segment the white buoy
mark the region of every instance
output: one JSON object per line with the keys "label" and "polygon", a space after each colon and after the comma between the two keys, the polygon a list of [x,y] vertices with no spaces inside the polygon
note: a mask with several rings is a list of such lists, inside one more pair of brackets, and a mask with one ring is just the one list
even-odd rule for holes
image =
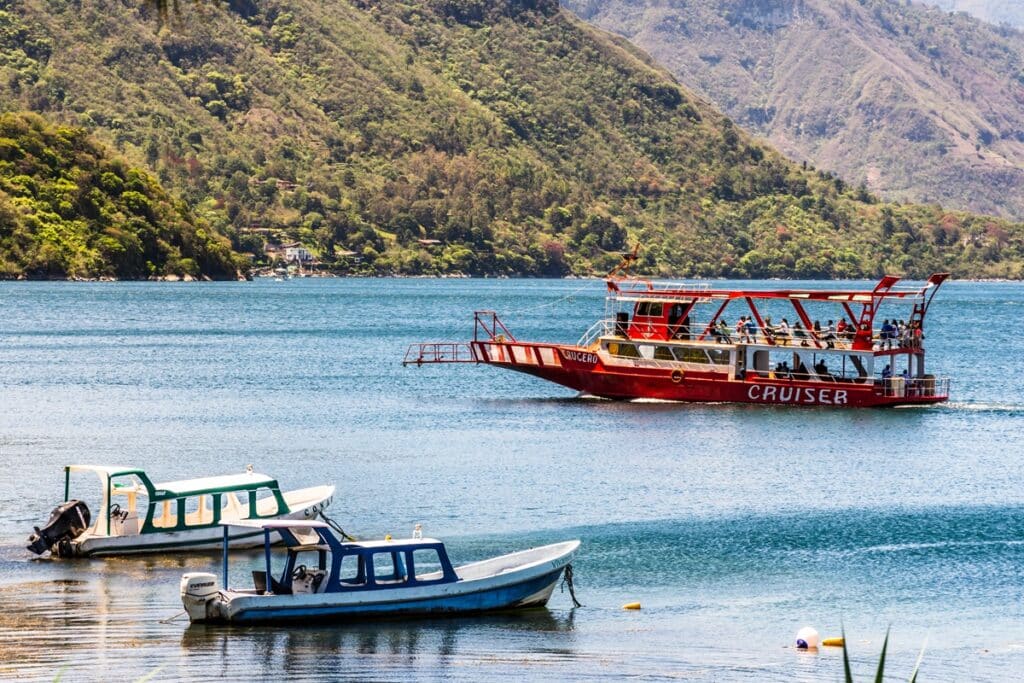
{"label": "white buoy", "polygon": [[820,641],[820,637],[818,631],[812,627],[808,626],[800,629],[796,635],[796,645],[797,649],[817,649]]}

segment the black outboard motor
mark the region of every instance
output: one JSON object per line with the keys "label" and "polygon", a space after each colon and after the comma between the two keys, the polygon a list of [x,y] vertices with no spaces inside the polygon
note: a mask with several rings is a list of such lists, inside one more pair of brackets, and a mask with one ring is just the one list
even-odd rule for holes
{"label": "black outboard motor", "polygon": [[29,544],[27,548],[31,551],[40,555],[49,550],[59,543],[73,539],[88,529],[91,519],[91,515],[87,506],[83,501],[75,500],[70,500],[59,505],[52,511],[50,519],[42,529],[34,527],[35,532],[28,538]]}

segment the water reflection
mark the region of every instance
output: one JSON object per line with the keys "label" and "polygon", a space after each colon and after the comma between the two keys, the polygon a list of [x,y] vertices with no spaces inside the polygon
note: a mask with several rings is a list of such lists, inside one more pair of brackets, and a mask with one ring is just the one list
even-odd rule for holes
{"label": "water reflection", "polygon": [[494,663],[502,662],[502,651],[520,647],[524,639],[536,640],[537,652],[546,655],[572,656],[571,640],[559,639],[563,647],[553,650],[544,646],[546,635],[573,633],[574,612],[555,614],[545,608],[514,613],[472,617],[359,622],[300,626],[281,628],[265,626],[241,628],[237,627],[194,625],[187,627],[181,635],[180,642],[183,655],[250,663],[254,671],[280,671],[292,675],[309,675],[315,670],[351,672],[412,669],[426,664],[438,675],[447,675],[449,668],[471,660],[486,659]]}

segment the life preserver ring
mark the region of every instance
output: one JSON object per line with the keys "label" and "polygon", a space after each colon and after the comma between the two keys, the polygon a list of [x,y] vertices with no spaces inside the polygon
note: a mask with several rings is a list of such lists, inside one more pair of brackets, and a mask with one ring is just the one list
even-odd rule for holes
{"label": "life preserver ring", "polygon": [[671,381],[677,384],[681,383],[684,378],[684,373],[678,369],[673,371],[671,374]]}

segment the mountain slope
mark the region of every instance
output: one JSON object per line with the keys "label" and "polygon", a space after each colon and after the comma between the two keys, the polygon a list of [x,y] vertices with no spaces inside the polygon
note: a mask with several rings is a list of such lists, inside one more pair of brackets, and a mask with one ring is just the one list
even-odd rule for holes
{"label": "mountain slope", "polygon": [[555,275],[606,271],[633,240],[644,241],[644,270],[678,275],[847,276],[951,269],[966,276],[1023,274],[1021,226],[929,207],[887,206],[829,174],[797,166],[736,128],[730,120],[684,89],[627,42],[590,27],[548,0],[298,1],[184,7],[181,18],[162,28],[148,5],[75,3],[68,0],[0,0],[0,107],[31,109],[88,127],[138,163],[146,164],[239,248],[259,251],[266,235],[300,240],[326,261],[355,252],[357,272]]}
{"label": "mountain slope", "polygon": [[127,164],[90,139],[82,129],[52,126],[37,115],[4,114],[0,116],[0,278],[112,277],[130,279],[160,276],[235,278],[238,268],[226,239],[213,235],[183,207],[171,199],[149,174]]}
{"label": "mountain slope", "polygon": [[928,4],[934,5],[948,11],[954,11],[965,12],[990,23],[997,24],[1006,24],[1020,28],[1024,28],[1024,4],[1013,0],[926,0]]}
{"label": "mountain slope", "polygon": [[567,5],[588,20],[629,37],[675,73],[681,81],[705,94],[742,125],[767,137],[786,154],[836,171],[845,178],[896,200],[938,203],[967,210],[1024,219],[1024,43],[1024,37],[1015,31],[993,27],[970,17],[894,0],[809,0],[568,0]]}

